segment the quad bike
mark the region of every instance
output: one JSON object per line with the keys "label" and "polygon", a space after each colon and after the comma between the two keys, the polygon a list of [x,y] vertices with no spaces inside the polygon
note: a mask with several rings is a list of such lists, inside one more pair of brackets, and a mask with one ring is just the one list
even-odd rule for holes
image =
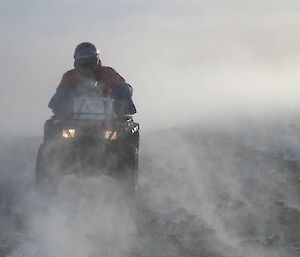
{"label": "quad bike", "polygon": [[53,117],[45,122],[44,142],[40,145],[37,155],[35,174],[35,180],[38,191],[48,195],[52,195],[56,193],[61,180],[64,175],[73,174],[80,178],[95,176],[106,175],[111,177],[117,180],[127,195],[134,196],[137,184],[138,172],[139,124],[133,121],[132,116],[122,115],[122,116],[114,114],[115,106],[115,102],[113,98],[91,95],[86,95],[82,96],[77,96],[72,98],[72,112],[63,118]]}

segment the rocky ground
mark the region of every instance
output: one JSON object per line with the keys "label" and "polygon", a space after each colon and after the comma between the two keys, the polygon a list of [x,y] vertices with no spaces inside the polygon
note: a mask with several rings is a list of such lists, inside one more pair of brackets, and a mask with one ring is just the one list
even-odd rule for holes
{"label": "rocky ground", "polygon": [[[254,139],[249,142],[244,136],[234,131],[209,130],[201,128],[197,129],[171,129],[147,133],[142,136],[139,187],[136,203],[125,204],[113,180],[106,178],[80,180],[70,177],[64,180],[57,201],[49,203],[39,197],[33,190],[34,172],[34,161],[40,138],[10,138],[1,140],[0,155],[0,203],[1,207],[0,234],[0,256],[21,257],[95,256],[187,257],[191,256],[214,257],[300,257],[300,175],[296,150],[294,142],[299,139],[295,130],[289,130],[289,140],[283,148],[272,148],[271,142],[276,140],[274,132],[267,141],[262,142],[261,138],[266,139],[265,132],[246,137]],[[294,158],[286,158],[288,153]],[[293,144],[289,149],[291,137]]]}

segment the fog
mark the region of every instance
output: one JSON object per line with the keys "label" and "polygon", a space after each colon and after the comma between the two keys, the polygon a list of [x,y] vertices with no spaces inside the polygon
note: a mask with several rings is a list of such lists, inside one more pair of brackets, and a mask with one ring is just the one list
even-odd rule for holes
{"label": "fog", "polygon": [[102,1],[91,2],[47,1],[13,1],[2,4],[0,32],[3,36],[1,40],[1,64],[2,92],[0,101],[2,122],[1,133],[17,134],[40,134],[44,120],[51,115],[47,105],[59,82],[63,73],[73,67],[73,52],[76,45],[83,41],[91,41],[98,46],[103,64],[114,67],[134,88],[134,100],[138,109],[137,117],[142,123],[144,128],[165,127],[183,124],[197,119],[201,123],[248,114],[257,115],[261,113],[269,115],[281,111],[298,111],[299,51],[300,40],[298,15],[299,5],[298,1],[189,1],[144,1],[143,4],[136,1],[118,1],[110,4]]}
{"label": "fog", "polygon": [[56,198],[51,200],[35,193],[34,182],[34,159],[40,139],[35,137],[22,137],[1,140],[1,175],[0,250],[1,256],[17,257],[100,256],[174,256],[178,257],[189,256],[230,257],[234,256],[267,257],[299,256],[299,149],[299,120],[282,118],[272,123],[244,122],[235,127],[199,127],[180,129],[168,129],[144,133],[140,151],[140,175],[136,202],[132,203],[125,200],[117,184],[113,179],[106,177],[79,179],[69,175],[64,178]]}
{"label": "fog", "polygon": [[[137,256],[151,257],[184,256],[235,257],[239,256],[262,257],[299,257],[300,242],[299,238],[299,130],[300,126],[299,83],[300,46],[299,17],[300,5],[299,1],[191,0],[139,1],[135,0],[107,2],[103,1],[32,1],[12,1],[0,4],[1,61],[0,66],[2,89],[0,96],[0,207],[0,256],[18,257]],[[64,72],[73,68],[73,51],[77,44],[88,40],[98,46],[103,65],[111,66],[134,87],[134,99],[138,112],[134,119],[141,124],[140,175],[136,203],[127,203],[114,180],[108,177],[81,179],[70,176],[64,178],[56,200],[45,199],[36,193],[34,186],[34,168],[37,149],[41,141],[44,121],[52,115],[47,106]]]}

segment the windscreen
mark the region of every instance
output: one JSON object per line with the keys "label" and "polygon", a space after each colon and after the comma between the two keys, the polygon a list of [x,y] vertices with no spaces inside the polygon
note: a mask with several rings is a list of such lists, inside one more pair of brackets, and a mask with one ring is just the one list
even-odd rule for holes
{"label": "windscreen", "polygon": [[113,110],[113,99],[109,98],[108,98],[86,96],[84,97],[74,97],[73,100],[73,118],[75,119],[102,120],[106,120],[112,118]]}

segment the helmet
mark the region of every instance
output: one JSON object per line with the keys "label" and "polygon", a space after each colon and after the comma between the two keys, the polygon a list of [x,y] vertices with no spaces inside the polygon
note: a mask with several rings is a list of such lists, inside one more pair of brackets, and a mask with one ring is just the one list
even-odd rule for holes
{"label": "helmet", "polygon": [[91,43],[87,42],[82,42],[84,43],[80,43],[75,49],[74,54],[75,63],[74,61],[74,66],[80,68],[92,70],[95,69],[96,65],[99,61],[99,52],[95,46]]}
{"label": "helmet", "polygon": [[97,57],[99,56],[99,52],[94,44],[93,44],[89,42],[82,42],[84,43],[80,43],[75,49],[74,55],[74,59],[76,60],[93,57]]}

